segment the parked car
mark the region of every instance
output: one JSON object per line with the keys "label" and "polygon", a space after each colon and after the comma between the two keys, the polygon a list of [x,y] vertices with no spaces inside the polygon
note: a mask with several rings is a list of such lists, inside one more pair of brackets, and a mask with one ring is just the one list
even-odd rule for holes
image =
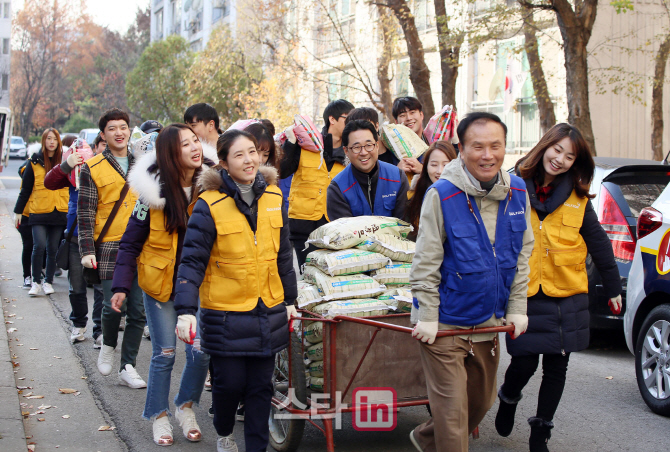
{"label": "parked car", "polygon": [[586,265],[589,278],[590,321],[592,329],[614,329],[621,330],[627,302],[627,287],[637,239],[637,221],[643,208],[654,203],[670,181],[670,167],[656,161],[633,159],[594,157],[596,167],[590,192],[596,195],[592,202],[601,223],[610,239],[622,281],[623,290],[622,299],[622,311],[620,315],[612,315],[608,305],[608,300],[604,293],[600,276],[590,257],[587,257]]}
{"label": "parked car", "polygon": [[96,137],[100,134],[100,130],[96,128],[90,128],[88,129],[82,129],[79,133],[79,138],[85,139],[89,145],[89,146],[93,147],[93,144]]}
{"label": "parked car", "polygon": [[624,317],[624,330],[627,346],[635,356],[635,369],[638,386],[643,399],[653,412],[670,417],[670,185],[667,186],[652,206],[642,209],[637,224],[637,234],[638,238],[629,275],[628,294],[628,308]]}
{"label": "parked car", "polygon": [[20,158],[24,159],[28,157],[27,147],[25,142],[23,138],[19,136],[11,136],[10,141],[10,145],[9,158]]}

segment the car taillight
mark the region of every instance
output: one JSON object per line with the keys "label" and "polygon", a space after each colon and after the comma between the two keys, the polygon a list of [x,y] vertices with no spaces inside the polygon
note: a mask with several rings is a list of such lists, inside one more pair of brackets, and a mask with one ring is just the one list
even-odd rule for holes
{"label": "car taillight", "polygon": [[637,226],[637,234],[638,240],[641,238],[646,236],[656,230],[662,225],[663,218],[662,213],[652,207],[647,207],[642,210],[638,219]]}
{"label": "car taillight", "polygon": [[615,201],[605,186],[602,186],[602,194],[599,208],[601,224],[612,244],[615,258],[620,261],[627,263],[632,261],[634,255],[635,243],[626,219]]}

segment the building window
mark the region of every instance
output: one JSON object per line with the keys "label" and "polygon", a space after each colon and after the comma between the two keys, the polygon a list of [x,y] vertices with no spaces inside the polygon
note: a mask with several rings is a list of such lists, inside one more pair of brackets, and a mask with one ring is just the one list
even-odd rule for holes
{"label": "building window", "polygon": [[9,82],[9,74],[5,74],[2,74],[2,85],[1,87],[2,91],[6,91],[8,90]]}
{"label": "building window", "polygon": [[155,13],[155,24],[156,29],[155,33],[156,39],[162,39],[163,37],[163,30],[164,26],[163,21],[163,9],[161,8],[160,10]]}
{"label": "building window", "polygon": [[409,77],[409,61],[403,61],[398,63],[398,68],[396,82],[396,96],[398,97],[409,96],[409,83],[408,85]]}
{"label": "building window", "polygon": [[229,0],[214,0],[213,2],[212,21],[213,23],[217,21],[222,18],[227,17],[230,13],[230,7]]}
{"label": "building window", "polygon": [[10,50],[10,39],[8,38],[3,38],[2,45],[2,52],[3,54],[8,55]]}
{"label": "building window", "polygon": [[341,0],[341,17],[345,17],[351,14],[351,0]]}
{"label": "building window", "polygon": [[435,19],[434,0],[415,0],[414,14],[416,27],[418,31],[423,31],[435,28]]}
{"label": "building window", "polygon": [[11,17],[10,5],[12,5],[8,2],[6,2],[4,3],[3,14],[3,18],[6,19],[10,19]]}

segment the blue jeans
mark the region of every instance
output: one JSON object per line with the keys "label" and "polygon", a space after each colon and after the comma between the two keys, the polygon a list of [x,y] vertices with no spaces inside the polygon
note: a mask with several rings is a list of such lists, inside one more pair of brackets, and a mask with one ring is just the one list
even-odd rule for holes
{"label": "blue jeans", "polygon": [[[70,286],[69,289],[69,298],[72,310],[69,318],[75,327],[81,328],[86,326],[88,318],[87,285],[83,275],[83,268],[77,243],[74,240],[69,247],[69,261],[68,278]],[[92,315],[92,319],[94,324],[93,331],[93,337],[96,338],[102,333],[101,324],[101,318],[102,306],[104,297],[101,285],[94,285],[94,302]]]}
{"label": "blue jeans", "polygon": [[[144,302],[146,315],[151,337],[152,355],[149,372],[146,402],[143,417],[152,420],[164,412],[170,413],[168,400],[172,370],[175,362],[177,313],[174,308],[174,301],[161,302],[144,293]],[[208,371],[210,356],[200,350],[200,324],[198,320],[198,330],[193,345],[185,344],[186,362],[182,373],[179,391],[175,397],[174,403],[178,408],[189,402],[199,403]]]}
{"label": "blue jeans", "polygon": [[42,266],[44,259],[44,254],[46,250],[46,274],[45,281],[50,284],[53,283],[53,279],[56,268],[56,254],[64,228],[62,225],[32,225],[33,245],[33,250],[31,260],[33,282],[41,283]]}

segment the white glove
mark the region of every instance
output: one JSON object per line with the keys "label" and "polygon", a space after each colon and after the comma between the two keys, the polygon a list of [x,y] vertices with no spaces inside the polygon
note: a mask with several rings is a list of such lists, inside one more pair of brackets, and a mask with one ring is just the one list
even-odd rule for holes
{"label": "white glove", "polygon": [[296,138],[293,129],[294,126],[290,126],[286,128],[284,132],[286,136],[288,141],[294,144],[296,143]]}
{"label": "white glove", "polygon": [[179,315],[177,321],[176,331],[178,338],[184,342],[189,344],[193,344],[193,337],[194,339],[196,334],[197,328],[197,321],[195,315]]}
{"label": "white glove", "polygon": [[438,329],[438,321],[431,322],[419,321],[413,330],[412,336],[421,341],[430,345],[434,343]]}
{"label": "white glove", "polygon": [[298,315],[296,307],[292,305],[288,306],[286,306],[287,314],[287,320],[290,321],[292,317],[297,317]]}
{"label": "white glove", "polygon": [[22,214],[15,214],[15,227],[18,229],[21,223],[22,219]]}
{"label": "white glove", "polygon": [[507,324],[513,324],[515,327],[514,333],[511,335],[512,339],[516,339],[527,330],[528,324],[528,319],[527,315],[523,314],[509,314],[506,316]]}
{"label": "white glove", "polygon": [[83,157],[78,153],[75,151],[70,154],[67,158],[67,163],[71,168],[75,168],[78,165],[82,164],[84,161]]}
{"label": "white glove", "polygon": [[614,315],[618,315],[621,313],[622,305],[622,299],[621,295],[619,295],[615,297],[610,299],[608,303],[609,306],[611,311]]}
{"label": "white glove", "polygon": [[81,259],[81,263],[83,267],[88,268],[93,268],[97,269],[97,265],[96,256],[94,255],[86,255]]}

